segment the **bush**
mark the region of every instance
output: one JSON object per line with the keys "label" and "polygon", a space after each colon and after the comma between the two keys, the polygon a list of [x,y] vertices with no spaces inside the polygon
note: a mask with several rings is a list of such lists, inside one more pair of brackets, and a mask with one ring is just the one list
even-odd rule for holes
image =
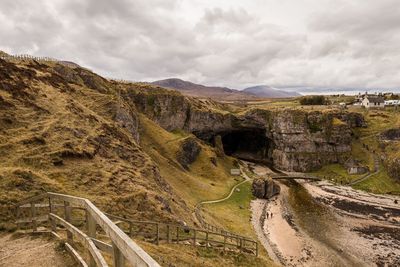
{"label": "bush", "polygon": [[300,104],[303,105],[325,105],[327,101],[326,100],[325,96],[321,96],[317,95],[318,96],[310,96],[302,97],[300,100]]}

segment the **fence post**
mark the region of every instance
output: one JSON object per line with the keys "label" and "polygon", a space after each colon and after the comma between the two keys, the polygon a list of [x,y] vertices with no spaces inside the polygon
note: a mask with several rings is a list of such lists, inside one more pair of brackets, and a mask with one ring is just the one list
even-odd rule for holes
{"label": "fence post", "polygon": [[176,237],[177,243],[179,243],[179,226],[177,226],[176,229],[177,230]]}
{"label": "fence post", "polygon": [[159,245],[159,223],[157,223],[156,226],[156,244]]}
{"label": "fence post", "polygon": [[206,231],[206,236],[205,240],[206,244],[206,248],[208,248],[209,243],[208,245],[209,236],[209,232],[207,231]]}
{"label": "fence post", "polygon": [[[96,238],[96,223],[94,219],[87,209],[86,211],[85,209],[86,221],[86,229],[90,238]],[[95,267],[96,265],[96,263],[93,257],[89,251],[88,250],[89,266],[90,267]]]}
{"label": "fence post", "polygon": [[242,252],[243,246],[243,240],[244,239],[240,238],[240,244],[239,248],[240,252]]}
{"label": "fence post", "polygon": [[168,223],[166,227],[167,227],[167,243],[170,243],[170,226]]}
{"label": "fence post", "polygon": [[33,202],[29,203],[31,204],[31,211],[32,223],[33,231],[36,232],[37,230],[36,212],[36,210],[35,203]]}
{"label": "fence post", "polygon": [[123,255],[117,246],[114,243],[112,244],[113,250],[114,266],[117,267],[124,267],[124,265],[125,259]]}
{"label": "fence post", "polygon": [[[51,231],[53,231],[55,233],[57,229],[56,230],[57,225],[56,227],[56,222],[49,216],[50,223],[51,227]],[[52,202],[51,197],[48,198],[49,204],[49,212],[50,214],[54,214],[54,207]]]}
{"label": "fence post", "polygon": [[[64,208],[65,220],[70,223],[71,223],[71,212],[70,203],[66,201],[64,201]],[[73,237],[71,232],[67,229],[67,238],[68,242],[72,242]]]}

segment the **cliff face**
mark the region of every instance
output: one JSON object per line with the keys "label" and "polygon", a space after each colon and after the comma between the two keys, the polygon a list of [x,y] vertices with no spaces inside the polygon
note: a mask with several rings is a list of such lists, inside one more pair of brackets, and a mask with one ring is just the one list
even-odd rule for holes
{"label": "cliff face", "polygon": [[[220,135],[225,148],[234,151],[233,155],[240,155],[247,159],[251,159],[252,155],[258,154],[254,159],[272,162],[275,167],[288,171],[300,171],[305,172],[320,168],[324,164],[340,162],[351,152],[352,128],[365,126],[364,120],[361,114],[332,110],[323,112],[319,111],[307,111],[295,109],[275,110],[252,109],[243,113],[237,114],[221,111],[223,107],[211,102],[205,103],[200,100],[186,97],[160,89],[158,93],[134,90],[130,92],[131,96],[139,110],[147,115],[167,130],[181,129],[192,133],[203,140],[212,142],[213,138]],[[259,143],[259,134],[265,141]],[[264,151],[256,151],[257,146]]]}
{"label": "cliff face", "polygon": [[275,148],[272,155],[274,164],[277,168],[292,171],[300,171],[304,172],[320,168],[326,164],[340,162],[346,157],[346,154],[351,152],[351,124],[344,122],[349,120],[353,123],[351,119],[352,114],[339,113],[335,112],[324,113],[320,112],[288,111],[278,113],[274,113],[271,131]]}

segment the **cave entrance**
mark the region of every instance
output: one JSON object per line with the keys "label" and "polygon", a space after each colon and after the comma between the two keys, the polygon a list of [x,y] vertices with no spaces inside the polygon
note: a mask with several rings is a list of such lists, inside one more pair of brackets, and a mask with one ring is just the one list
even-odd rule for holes
{"label": "cave entrance", "polygon": [[239,130],[221,134],[224,151],[226,155],[232,156],[237,158],[254,162],[271,163],[271,157],[270,153],[271,147],[271,141],[267,138],[265,129],[247,129],[245,130]]}

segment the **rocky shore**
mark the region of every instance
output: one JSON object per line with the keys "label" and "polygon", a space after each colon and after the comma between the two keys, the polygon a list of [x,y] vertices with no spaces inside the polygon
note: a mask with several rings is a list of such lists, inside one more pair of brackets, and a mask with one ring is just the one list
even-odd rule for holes
{"label": "rocky shore", "polygon": [[[280,183],[282,193],[269,200],[254,199],[251,206],[253,215],[252,222],[261,242],[275,261],[285,266],[400,266],[400,198],[395,196],[375,195],[355,190],[349,187],[338,186],[325,182],[310,183],[298,181],[299,192],[294,191],[297,187],[287,183]],[[307,199],[298,205],[293,201],[299,201],[297,194]],[[301,204],[308,206],[302,209]],[[268,217],[261,214],[269,213]]]}

